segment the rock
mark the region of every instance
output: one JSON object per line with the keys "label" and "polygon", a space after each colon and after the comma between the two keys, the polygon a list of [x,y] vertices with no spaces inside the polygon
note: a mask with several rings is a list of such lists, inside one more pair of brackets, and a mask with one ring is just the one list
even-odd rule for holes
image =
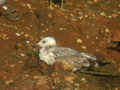
{"label": "rock", "polygon": [[87,47],[83,45],[80,47],[85,50],[87,49]]}
{"label": "rock", "polygon": [[82,39],[79,38],[76,40],[78,44],[81,44],[83,42]]}
{"label": "rock", "polygon": [[7,85],[8,85],[14,82],[13,80],[8,80],[4,83]]}

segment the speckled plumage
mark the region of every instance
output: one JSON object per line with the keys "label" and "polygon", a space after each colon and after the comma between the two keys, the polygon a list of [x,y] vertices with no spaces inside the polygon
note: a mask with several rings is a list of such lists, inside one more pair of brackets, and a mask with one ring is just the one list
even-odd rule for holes
{"label": "speckled plumage", "polygon": [[56,62],[64,62],[64,63],[72,66],[72,68],[73,66],[72,71],[76,71],[76,70],[84,68],[88,68],[92,66],[98,66],[97,60],[98,60],[97,56],[95,55],[83,52],[79,52],[73,49],[69,48],[62,47],[56,46],[56,42],[54,38],[52,37],[46,37],[42,39],[38,44],[41,48],[39,54],[40,60],[44,61],[45,63],[49,65],[52,65]]}

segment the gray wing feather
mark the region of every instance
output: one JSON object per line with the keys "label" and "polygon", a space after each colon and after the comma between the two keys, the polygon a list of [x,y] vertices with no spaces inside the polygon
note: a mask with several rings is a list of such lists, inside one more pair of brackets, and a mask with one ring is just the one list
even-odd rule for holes
{"label": "gray wing feather", "polygon": [[67,57],[65,56],[70,57],[68,56],[79,54],[79,52],[75,50],[70,48],[58,47],[54,47],[54,48],[53,52],[56,57],[56,58],[61,57]]}

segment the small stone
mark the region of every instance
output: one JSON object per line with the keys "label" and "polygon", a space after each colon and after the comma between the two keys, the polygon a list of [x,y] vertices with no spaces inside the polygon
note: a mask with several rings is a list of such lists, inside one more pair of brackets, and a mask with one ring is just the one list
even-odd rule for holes
{"label": "small stone", "polygon": [[4,83],[7,85],[8,85],[14,82],[13,80],[9,80]]}
{"label": "small stone", "polygon": [[27,6],[30,10],[31,8],[31,4],[28,3]]}
{"label": "small stone", "polygon": [[109,33],[110,30],[107,28],[106,27],[105,32]]}
{"label": "small stone", "polygon": [[106,16],[105,12],[101,12],[100,15],[102,16]]}
{"label": "small stone", "polygon": [[112,17],[115,18],[119,15],[117,14],[112,14]]}
{"label": "small stone", "polygon": [[77,17],[81,20],[83,19],[83,16],[81,16]]}
{"label": "small stone", "polygon": [[19,55],[23,57],[26,55],[22,53]]}
{"label": "small stone", "polygon": [[79,43],[80,45],[83,41],[79,38],[77,40],[78,45]]}
{"label": "small stone", "polygon": [[85,83],[86,82],[87,82],[86,78],[82,77],[84,78],[81,78],[81,81]]}
{"label": "small stone", "polygon": [[39,79],[39,76],[33,76],[33,79]]}
{"label": "small stone", "polygon": [[74,16],[72,13],[69,15],[73,17]]}
{"label": "small stone", "polygon": [[46,31],[49,31],[48,27],[47,29],[46,27]]}
{"label": "small stone", "polygon": [[16,36],[22,36],[18,33],[16,33]]}
{"label": "small stone", "polygon": [[52,14],[48,14],[48,17],[51,18],[52,18]]}
{"label": "small stone", "polygon": [[11,64],[10,67],[12,67],[12,68],[16,66],[13,64]]}
{"label": "small stone", "polygon": [[23,75],[28,78],[29,77],[31,76],[27,74]]}
{"label": "small stone", "polygon": [[24,7],[27,5],[25,3],[21,3],[21,6]]}
{"label": "small stone", "polygon": [[87,79],[83,78],[82,77],[81,81],[85,81]]}
{"label": "small stone", "polygon": [[86,50],[88,48],[85,46],[81,46],[82,49]]}
{"label": "small stone", "polygon": [[62,28],[62,27],[58,29],[61,31],[65,30],[65,28]]}
{"label": "small stone", "polygon": [[42,23],[39,25],[44,26],[44,24]]}
{"label": "small stone", "polygon": [[85,18],[88,18],[88,15],[85,15]]}
{"label": "small stone", "polygon": [[112,18],[111,14],[109,17],[108,15],[108,18]]}
{"label": "small stone", "polygon": [[120,14],[120,11],[116,12],[119,14]]}
{"label": "small stone", "polygon": [[26,41],[27,44],[31,43],[29,42],[31,41]]}
{"label": "small stone", "polygon": [[30,36],[27,34],[24,35],[26,38]]}
{"label": "small stone", "polygon": [[95,39],[98,40],[98,37],[96,35]]}
{"label": "small stone", "polygon": [[93,0],[94,3],[96,3],[100,0]]}
{"label": "small stone", "polygon": [[114,90],[119,90],[119,88],[115,88]]}

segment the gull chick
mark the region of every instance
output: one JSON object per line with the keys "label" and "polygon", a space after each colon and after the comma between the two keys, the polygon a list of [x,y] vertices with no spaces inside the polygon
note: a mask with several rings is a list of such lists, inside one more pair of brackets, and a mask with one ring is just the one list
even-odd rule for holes
{"label": "gull chick", "polygon": [[61,62],[65,65],[66,65],[71,68],[74,73],[75,71],[85,69],[85,70],[90,68],[91,67],[98,67],[99,65],[100,59],[102,59],[97,56],[98,55],[91,54],[84,52],[80,52],[73,49],[64,47],[60,47],[56,45],[56,40],[52,37],[46,37],[44,38],[37,43],[37,45],[41,47],[39,52],[39,56],[40,60],[44,62],[49,65],[52,65],[57,62]]}

